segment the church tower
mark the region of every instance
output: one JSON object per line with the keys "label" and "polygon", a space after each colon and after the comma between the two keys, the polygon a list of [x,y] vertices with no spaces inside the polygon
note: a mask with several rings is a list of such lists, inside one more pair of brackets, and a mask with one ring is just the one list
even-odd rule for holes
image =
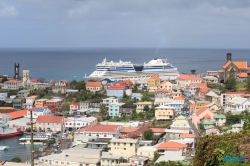
{"label": "church tower", "polygon": [[227,53],[226,57],[227,55],[227,61],[232,61],[232,54],[231,53]]}
{"label": "church tower", "polygon": [[16,62],[14,66],[14,70],[15,76],[14,74],[14,79],[19,80],[20,79],[20,75],[19,70],[20,72],[20,67],[19,62],[17,65]]}
{"label": "church tower", "polygon": [[23,84],[27,84],[28,83],[30,78],[29,74],[29,70],[23,70]]}

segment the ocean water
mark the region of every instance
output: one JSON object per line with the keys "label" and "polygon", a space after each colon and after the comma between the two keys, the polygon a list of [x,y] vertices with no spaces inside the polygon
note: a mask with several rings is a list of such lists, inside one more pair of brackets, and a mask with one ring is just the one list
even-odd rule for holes
{"label": "ocean water", "polygon": [[30,70],[30,77],[35,78],[44,77],[46,81],[50,81],[52,79],[58,81],[62,79],[66,79],[70,81],[74,79],[77,80],[82,80],[85,75],[90,75],[95,69],[95,65],[101,62],[105,57],[109,61],[130,61],[133,63],[141,63],[148,62],[154,58],[167,58],[170,63],[177,67],[179,72],[190,72],[191,69],[195,69],[198,72],[205,72],[209,70],[219,70],[226,61],[226,53],[232,53],[232,59],[236,61],[250,61],[250,50],[242,49],[173,49],[161,48],[157,49],[153,48],[75,48],[47,49],[0,49],[0,75],[7,75],[13,78],[14,74],[14,64],[15,62],[20,64],[20,70],[22,75],[22,70]]}

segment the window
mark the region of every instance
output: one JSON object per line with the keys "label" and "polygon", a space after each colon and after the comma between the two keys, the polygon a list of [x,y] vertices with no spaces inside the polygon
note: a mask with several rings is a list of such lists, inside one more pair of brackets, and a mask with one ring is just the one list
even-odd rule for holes
{"label": "window", "polygon": [[130,142],[130,146],[133,146],[132,142],[131,144]]}
{"label": "window", "polygon": [[50,125],[50,123],[47,124]]}
{"label": "window", "polygon": [[124,146],[126,146],[126,143],[124,143]]}
{"label": "window", "polygon": [[126,150],[126,148],[123,149]]}

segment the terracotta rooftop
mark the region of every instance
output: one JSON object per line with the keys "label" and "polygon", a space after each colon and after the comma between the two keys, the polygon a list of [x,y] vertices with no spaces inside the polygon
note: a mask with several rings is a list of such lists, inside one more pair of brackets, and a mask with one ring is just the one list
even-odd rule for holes
{"label": "terracotta rooftop", "polygon": [[225,69],[231,62],[232,61],[227,61],[223,66],[222,68]]}
{"label": "terracotta rooftop", "polygon": [[236,61],[232,63],[234,63],[239,69],[246,69],[247,67],[247,61],[237,61],[239,62]]}
{"label": "terracotta rooftop", "polygon": [[195,135],[194,134],[184,133],[185,134],[181,134],[180,137],[181,138],[195,138]]}
{"label": "terracotta rooftop", "polygon": [[197,117],[198,116],[206,110],[209,108],[203,107],[199,109],[196,113]]}
{"label": "terracotta rooftop", "polygon": [[[161,82],[159,86],[163,85],[168,82],[169,82],[171,81],[166,80],[162,82]],[[173,83],[171,83],[171,84],[172,84]]]}
{"label": "terracotta rooftop", "polygon": [[77,106],[81,105],[80,104],[80,102],[73,102],[72,105]]}
{"label": "terracotta rooftop", "polygon": [[39,83],[39,81],[33,78],[30,78],[30,81],[33,83]]}
{"label": "terracotta rooftop", "polygon": [[165,128],[149,128],[155,133],[164,133],[165,132]]}
{"label": "terracotta rooftop", "polygon": [[96,87],[102,86],[102,83],[100,82],[87,82],[86,84],[86,88],[88,86],[95,87],[98,86]]}
{"label": "terracotta rooftop", "polygon": [[127,87],[123,86],[111,86],[107,89],[110,90],[123,90]]}
{"label": "terracotta rooftop", "polygon": [[250,67],[247,67],[248,73],[249,75],[250,73]]}
{"label": "terracotta rooftop", "polygon": [[211,116],[207,114],[204,116],[204,118],[209,119],[211,119]]}
{"label": "terracotta rooftop", "polygon": [[11,120],[23,117],[27,115],[27,110],[21,110],[13,112],[9,113],[5,113],[8,115],[10,115]]}
{"label": "terracotta rooftop", "polygon": [[121,127],[120,125],[106,125],[96,124],[98,125],[90,126],[86,126],[78,130],[80,132],[99,132],[112,133],[116,133],[117,129]]}
{"label": "terracotta rooftop", "polygon": [[14,80],[11,80],[7,81],[4,82],[8,83],[22,83],[22,81]]}
{"label": "terracotta rooftop", "polygon": [[196,104],[192,104],[191,103],[190,108],[192,108],[196,107]]}
{"label": "terracotta rooftop", "polygon": [[134,128],[124,127],[126,128],[121,128],[123,129],[119,132],[124,133],[128,133],[133,132],[138,130],[138,128],[132,127]]}
{"label": "terracotta rooftop", "polygon": [[64,79],[62,80],[61,80],[58,82],[69,83],[69,81]]}
{"label": "terracotta rooftop", "polygon": [[206,83],[190,83],[188,87],[190,88],[194,86],[194,85],[199,88],[203,87],[207,87]]}
{"label": "terracotta rooftop", "polygon": [[247,78],[248,76],[248,74],[246,73],[238,73],[237,76],[241,78]]}
{"label": "terracotta rooftop", "polygon": [[159,150],[178,150],[182,148],[187,147],[187,146],[188,145],[177,142],[173,141],[170,141],[162,143],[156,148]]}
{"label": "terracotta rooftop", "polygon": [[182,96],[175,97],[174,100],[185,100],[184,96],[180,95]]}
{"label": "terracotta rooftop", "polygon": [[208,88],[202,88],[204,89],[200,89],[199,92],[202,93],[207,93],[212,89]]}
{"label": "terracotta rooftop", "polygon": [[198,76],[193,76],[185,74],[181,74],[181,75],[177,77],[177,79],[188,80],[201,80],[202,78]]}
{"label": "terracotta rooftop", "polygon": [[154,75],[152,76],[148,79],[161,80],[158,76]]}
{"label": "terracotta rooftop", "polygon": [[46,123],[61,123],[63,121],[63,117],[61,116],[38,116],[37,121],[35,122]]}
{"label": "terracotta rooftop", "polygon": [[15,108],[11,107],[0,107],[0,110],[13,110]]}

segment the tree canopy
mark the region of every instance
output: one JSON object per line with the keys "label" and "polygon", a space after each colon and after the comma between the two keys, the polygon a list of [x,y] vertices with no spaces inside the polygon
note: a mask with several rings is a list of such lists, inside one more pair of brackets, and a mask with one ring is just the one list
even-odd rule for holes
{"label": "tree canopy", "polygon": [[154,133],[153,132],[150,128],[149,130],[147,130],[143,132],[143,136],[145,140],[153,140]]}
{"label": "tree canopy", "polygon": [[9,161],[18,163],[22,162],[21,158],[19,157],[15,157],[13,158]]}
{"label": "tree canopy", "polygon": [[226,80],[225,85],[226,90],[232,91],[236,91],[237,87],[236,88],[237,83],[235,78],[234,77],[230,77]]}

